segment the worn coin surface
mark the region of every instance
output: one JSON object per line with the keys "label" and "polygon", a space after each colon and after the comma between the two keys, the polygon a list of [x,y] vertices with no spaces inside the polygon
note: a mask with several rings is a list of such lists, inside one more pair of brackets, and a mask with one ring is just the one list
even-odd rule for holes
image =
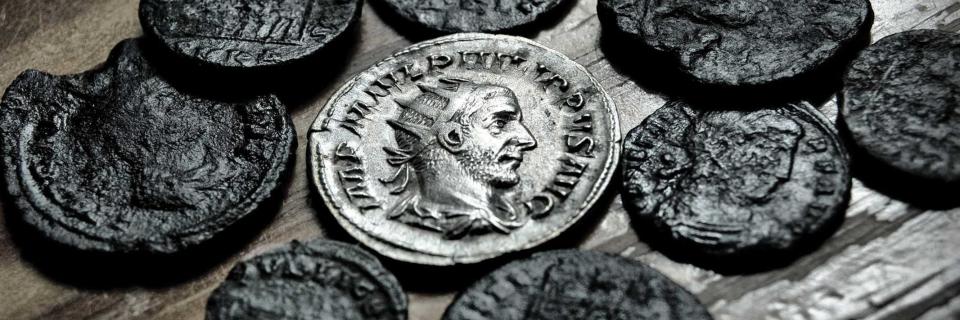
{"label": "worn coin surface", "polygon": [[787,104],[759,110],[719,110],[703,111],[692,108],[684,102],[670,102],[647,118],[626,136],[624,150],[624,203],[632,217],[652,226],[678,244],[708,255],[733,255],[792,249],[841,219],[850,183],[848,156],[834,129],[820,113],[807,103]]}
{"label": "worn coin surface", "polygon": [[112,252],[173,252],[206,240],[248,214],[275,188],[291,157],[294,140],[292,124],[282,104],[274,96],[263,96],[228,102],[216,101],[187,94],[158,75],[141,53],[142,42],[127,39],[115,47],[104,67],[78,75],[56,76],[32,70],[22,73],[7,90],[0,106],[0,126],[2,133],[3,163],[8,193],[22,212],[25,221],[53,240],[78,249]]}
{"label": "worn coin surface", "polygon": [[140,0],[139,13],[144,32],[156,39],[176,54],[204,63],[221,67],[238,68],[274,66],[302,59],[317,52],[343,34],[360,16],[362,0],[355,0]]}
{"label": "worn coin surface", "polygon": [[801,75],[812,71],[852,43],[862,31],[869,30],[869,24],[872,20],[872,9],[868,0],[733,0],[711,1],[683,0],[599,0],[598,14],[605,27],[633,38],[642,46],[672,61],[682,73],[701,83],[726,86],[745,85],[760,85]]}
{"label": "worn coin surface", "polygon": [[895,168],[923,178],[951,182],[960,181],[960,89],[960,34],[934,30],[915,30],[896,34],[882,39],[862,52],[848,70],[841,102],[841,115],[855,142],[872,156]]}
{"label": "worn coin surface", "polygon": [[569,250],[538,253],[527,259],[511,262],[478,281],[458,296],[445,312],[443,320],[475,320],[496,319],[501,320],[618,319],[666,320],[673,319],[704,320],[713,319],[694,295],[653,269],[635,261],[605,253]]}
{"label": "worn coin surface", "polygon": [[620,137],[616,110],[610,98],[584,68],[557,52],[520,37],[477,34],[458,34],[420,43],[404,49],[366,70],[345,84],[323,107],[310,132],[309,163],[314,183],[333,215],[349,233],[385,256],[413,263],[440,265],[476,262],[512,251],[530,248],[551,239],[572,225],[591,207],[606,186],[618,160]]}
{"label": "worn coin surface", "polygon": [[259,255],[239,263],[232,269],[226,279],[210,296],[206,310],[206,319],[212,320],[227,319],[304,319],[381,320],[407,320],[407,298],[396,278],[371,254],[356,246],[328,240],[314,240],[306,243],[295,242]]}
{"label": "worn coin surface", "polygon": [[395,12],[403,18],[419,25],[436,31],[448,33],[467,32],[487,32],[492,33],[512,29],[529,24],[557,7],[563,0],[519,0],[485,1],[461,0],[450,1],[382,0]]}

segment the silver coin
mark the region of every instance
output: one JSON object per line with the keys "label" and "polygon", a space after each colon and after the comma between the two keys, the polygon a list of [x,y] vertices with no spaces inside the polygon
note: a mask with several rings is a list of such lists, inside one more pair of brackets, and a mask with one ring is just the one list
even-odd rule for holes
{"label": "silver coin", "polygon": [[308,154],[312,180],[333,215],[349,234],[385,256],[417,264],[446,265],[477,262],[511,252],[531,248],[559,235],[586,213],[608,184],[619,157],[621,140],[616,107],[600,85],[583,67],[558,52],[519,37],[479,34],[456,34],[413,45],[363,71],[339,89],[326,104],[310,129]]}

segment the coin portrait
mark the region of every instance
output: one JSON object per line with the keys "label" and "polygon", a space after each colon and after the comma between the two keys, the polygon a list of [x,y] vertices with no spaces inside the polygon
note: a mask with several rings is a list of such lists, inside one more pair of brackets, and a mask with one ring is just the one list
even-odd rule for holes
{"label": "coin portrait", "polygon": [[[395,131],[397,148],[388,151],[396,156],[387,160],[399,170],[389,182],[397,182],[397,192],[410,188],[410,192],[388,213],[388,217],[404,218],[408,223],[445,233],[451,237],[460,236],[459,231],[490,228],[505,232],[521,226],[517,208],[504,198],[507,188],[517,185],[521,181],[516,169],[523,160],[523,153],[536,146],[536,141],[521,121],[523,115],[513,90],[497,85],[471,83],[467,81],[452,81],[452,86],[445,89],[420,86],[421,93],[412,101],[397,103],[401,109],[397,119],[387,121]],[[410,186],[410,175],[417,175],[417,185]]]}
{"label": "coin portrait", "polygon": [[118,44],[102,67],[74,75],[58,76],[34,70],[25,71],[7,91],[0,105],[1,144],[6,156],[4,164],[8,194],[22,214],[23,220],[51,240],[75,249],[106,252],[176,253],[211,239],[251,214],[268,199],[282,182],[296,145],[293,125],[284,105],[273,95],[240,97],[230,102],[194,94],[161,75],[147,57],[143,39],[129,39]]}
{"label": "coin portrait", "polygon": [[380,253],[395,259],[422,264],[444,265],[476,262],[510,252],[530,248],[554,237],[578,220],[591,206],[609,180],[619,152],[619,128],[614,106],[602,88],[582,67],[558,53],[519,37],[466,34],[445,37],[411,46],[359,74],[329,99],[311,129],[309,158],[313,181],[337,221],[353,236]]}
{"label": "coin portrait", "polygon": [[842,219],[850,183],[849,157],[835,130],[817,110],[805,102],[771,106],[760,109],[698,109],[683,101],[670,101],[626,135],[624,166],[624,203],[632,217],[669,239],[671,244],[684,246],[684,251],[716,256],[740,256],[789,251],[806,244],[832,230],[831,226]]}
{"label": "coin portrait", "polygon": [[855,144],[873,158],[896,170],[936,183],[954,183],[960,180],[960,120],[955,116],[960,110],[960,34],[938,30],[912,30],[887,36],[864,50],[853,62],[846,73],[840,101],[840,118]]}

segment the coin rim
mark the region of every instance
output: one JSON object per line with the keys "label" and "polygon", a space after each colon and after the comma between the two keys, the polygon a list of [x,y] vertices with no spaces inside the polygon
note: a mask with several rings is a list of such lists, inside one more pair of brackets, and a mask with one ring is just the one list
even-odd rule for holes
{"label": "coin rim", "polygon": [[[22,145],[34,140],[34,134],[25,137],[24,127],[3,140],[10,139],[15,145],[3,145],[3,150],[12,151],[0,164],[5,176],[5,197],[12,199],[14,204],[19,210],[24,222],[43,234],[46,238],[65,246],[85,251],[95,251],[109,253],[136,252],[170,254],[198,245],[216,236],[252,213],[267,199],[277,191],[289,166],[293,161],[297,143],[293,122],[283,103],[273,94],[254,97],[257,103],[269,103],[273,105],[278,115],[274,120],[280,121],[281,129],[277,131],[281,137],[281,141],[271,160],[272,166],[263,173],[263,177],[256,188],[250,191],[243,199],[215,215],[210,215],[215,221],[203,228],[194,228],[196,232],[164,234],[158,242],[154,237],[125,242],[103,239],[80,232],[76,232],[62,222],[52,218],[46,213],[51,207],[62,212],[66,209],[55,203],[42,204],[34,202],[36,188],[42,188],[23,179],[23,174],[30,169],[23,166],[23,154]],[[16,83],[27,80],[22,78],[28,72],[60,82],[87,76],[95,73],[108,71],[115,66],[125,46],[141,46],[140,38],[122,40],[112,50],[110,55],[101,66],[77,74],[58,75],[36,70],[29,70],[20,74],[7,89],[0,104],[6,104],[7,96]],[[41,199],[48,200],[47,196],[40,195]],[[165,79],[158,76],[163,82],[170,83]],[[154,66],[149,66],[155,72]]]}
{"label": "coin rim", "polygon": [[[355,4],[353,14],[329,39],[318,45],[309,45],[312,49],[302,54],[290,56],[291,57],[277,62],[263,63],[259,61],[250,66],[226,64],[221,61],[212,61],[200,58],[182,51],[173,46],[168,37],[161,36],[154,21],[150,18],[144,5],[145,2],[158,0],[140,0],[138,7],[138,19],[145,36],[160,44],[169,52],[174,54],[178,57],[207,66],[212,66],[229,70],[238,70],[267,69],[292,65],[316,55],[331,44],[343,39],[352,27],[359,27],[364,0],[352,0]],[[319,1],[317,0],[305,0],[308,1]]]}
{"label": "coin rim", "polygon": [[414,24],[423,28],[442,33],[484,33],[482,32],[496,33],[523,28],[532,25],[541,20],[546,16],[556,12],[561,6],[575,0],[550,0],[553,4],[546,8],[541,12],[526,20],[519,23],[512,24],[488,30],[467,30],[455,28],[448,28],[438,27],[424,22],[416,16],[411,16],[407,11],[421,11],[411,8],[398,6],[397,0],[377,0],[383,3],[393,11],[391,13],[401,17],[405,22]]}
{"label": "coin rim", "polygon": [[442,315],[441,320],[449,320],[451,316],[452,311],[469,292],[482,289],[479,285],[486,281],[496,282],[497,279],[491,279],[499,273],[505,273],[509,269],[518,268],[522,267],[526,264],[545,259],[554,260],[561,258],[568,258],[585,259],[589,258],[604,259],[609,259],[611,262],[618,261],[633,268],[641,269],[645,269],[653,275],[652,277],[660,277],[661,282],[670,284],[673,288],[688,295],[708,318],[705,319],[713,319],[713,316],[707,306],[702,302],[700,298],[689,289],[657,269],[645,263],[622,256],[611,253],[593,250],[569,249],[558,249],[538,252],[524,258],[514,260],[495,269],[480,277],[463,290],[458,293],[447,306]]}
{"label": "coin rim", "polygon": [[[476,263],[509,253],[527,250],[540,245],[560,235],[581,219],[600,198],[607,188],[619,163],[622,141],[618,110],[614,101],[595,77],[584,67],[562,53],[525,38],[507,35],[495,35],[480,33],[458,33],[414,44],[398,51],[359,72],[336,91],[318,111],[318,115],[308,132],[308,140],[307,169],[314,191],[320,194],[327,209],[336,219],[339,225],[349,234],[378,253],[395,260],[418,264],[441,266]],[[576,213],[572,215],[558,228],[535,241],[529,241],[517,246],[511,246],[509,250],[502,250],[488,254],[444,256],[420,252],[393,244],[369,234],[343,216],[340,204],[334,202],[330,193],[334,192],[324,183],[323,164],[316,136],[320,131],[313,127],[329,117],[328,112],[341,97],[356,86],[360,78],[365,72],[396,60],[401,56],[433,46],[464,41],[476,41],[479,40],[495,41],[500,40],[515,41],[542,49],[545,53],[554,55],[584,73],[605,100],[605,109],[609,112],[610,130],[609,153],[602,170]]]}
{"label": "coin rim", "polygon": [[[661,222],[652,223],[651,227],[664,236],[673,244],[680,244],[683,248],[696,250],[698,254],[710,257],[748,257],[772,251],[793,250],[803,246],[805,241],[816,237],[826,231],[831,222],[844,219],[846,210],[848,209],[853,177],[851,165],[851,156],[838,130],[829,120],[826,115],[804,99],[780,104],[781,107],[788,106],[795,108],[800,112],[810,116],[812,125],[822,128],[826,136],[832,137],[832,143],[836,148],[842,162],[843,171],[847,173],[841,192],[835,196],[840,198],[832,211],[827,214],[825,218],[819,221],[820,227],[807,233],[794,234],[798,237],[782,250],[769,245],[752,245],[744,247],[738,245],[735,249],[713,250],[709,245],[695,244],[688,239],[678,239],[668,230],[660,230],[665,228],[666,224]],[[657,210],[648,214],[640,214],[626,198],[633,198],[624,191],[621,195],[624,199],[624,209],[631,220],[646,221],[661,220],[659,204]],[[626,170],[622,170],[622,186],[625,190],[629,184]],[[655,112],[678,100],[668,100],[653,113]],[[628,132],[637,130],[644,125],[648,117]],[[686,102],[679,101],[688,108],[697,109]],[[698,111],[704,112],[719,111],[707,109]],[[624,148],[630,142],[624,139]]]}
{"label": "coin rim", "polygon": [[[844,71],[842,80],[843,86],[837,95],[838,117],[843,123],[845,130],[849,135],[854,146],[866,152],[870,157],[879,161],[886,166],[906,174],[920,179],[945,183],[951,183],[960,181],[960,171],[949,175],[949,169],[939,171],[907,166],[905,160],[901,157],[895,157],[879,153],[877,149],[872,147],[876,143],[863,143],[870,140],[879,140],[873,137],[878,135],[875,130],[855,130],[850,126],[851,122],[850,97],[852,91],[849,85],[851,76],[854,71],[853,65],[863,63],[862,58],[883,46],[888,46],[890,42],[911,42],[917,36],[932,36],[948,38],[957,38],[953,41],[960,43],[960,34],[936,29],[913,29],[895,33],[885,36],[861,51],[849,64]],[[874,104],[866,103],[859,106],[864,109],[877,110]],[[853,122],[859,124],[858,128],[862,128],[867,122],[861,120]],[[882,135],[887,139],[899,140],[897,136]],[[879,80],[874,84],[882,84]],[[887,52],[891,48],[884,48]]]}
{"label": "coin rim", "polygon": [[[207,299],[204,309],[205,315],[210,312],[210,302],[218,295],[225,284],[232,281],[239,282],[245,282],[242,278],[234,279],[233,272],[243,264],[255,264],[261,259],[274,254],[298,256],[305,254],[294,252],[299,247],[306,247],[312,254],[306,254],[312,258],[316,256],[334,261],[341,264],[355,267],[362,270],[366,276],[382,286],[393,303],[392,313],[402,319],[408,319],[409,299],[396,276],[387,269],[376,256],[356,245],[328,239],[318,238],[305,242],[296,240],[283,244],[272,245],[257,253],[252,254],[235,263],[227,273],[227,275],[211,293]],[[304,277],[297,277],[294,281],[312,281]]]}

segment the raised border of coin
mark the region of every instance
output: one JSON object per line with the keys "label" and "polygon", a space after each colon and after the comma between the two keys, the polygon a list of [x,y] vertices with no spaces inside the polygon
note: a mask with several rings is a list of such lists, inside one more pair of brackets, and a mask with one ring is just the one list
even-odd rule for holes
{"label": "raised border of coin", "polygon": [[960,112],[960,34],[936,30],[913,30],[887,36],[861,52],[848,69],[840,102],[840,118],[856,144],[874,158],[898,170],[924,179],[949,183],[960,181],[960,121],[956,115]]}
{"label": "raised border of coin", "polygon": [[[292,122],[283,105],[275,96],[257,96],[244,101],[223,102],[195,96],[181,91],[158,75],[142,52],[143,39],[130,39],[117,44],[102,67],[81,74],[56,76],[33,70],[22,73],[7,90],[0,108],[0,123],[2,127],[6,191],[23,216],[23,220],[54,241],[76,249],[107,252],[173,253],[207,240],[247,216],[274,192],[291,161],[296,144]],[[248,188],[250,192],[227,200],[222,211],[213,212],[204,205],[216,206],[214,200],[229,192],[220,190],[241,183],[240,173],[227,178],[230,160],[210,155],[209,146],[195,136],[184,137],[185,132],[176,132],[194,124],[181,122],[188,116],[223,122],[235,120],[239,127],[193,128],[212,131],[204,137],[229,140],[228,134],[237,134],[243,139],[232,156],[250,155],[252,163],[270,163],[259,169],[262,179]],[[107,165],[84,167],[89,159],[64,158],[75,153],[93,153]],[[239,119],[211,119],[212,107],[231,108]],[[191,215],[196,222],[187,227],[174,227],[176,215]],[[88,184],[79,187],[56,179],[71,181],[63,175],[84,176]],[[166,157],[162,160],[137,158],[143,153]],[[64,143],[75,135],[85,137],[82,143]],[[186,171],[181,164],[200,162],[199,167]],[[195,140],[191,144],[161,139]],[[152,117],[146,123],[140,118],[126,119],[135,116]],[[150,145],[122,146],[140,141]],[[183,104],[195,104],[201,108],[183,108]],[[66,170],[76,166],[88,171]],[[103,104],[115,109],[99,110]],[[114,101],[125,98],[138,99],[134,101]]]}
{"label": "raised border of coin", "polygon": [[677,100],[666,103],[627,134],[624,144],[624,206],[637,223],[646,223],[673,245],[701,256],[742,256],[773,253],[788,253],[822,235],[843,218],[851,181],[848,154],[835,129],[823,115],[806,102],[787,104],[774,108],[752,109],[696,109],[687,103]]}
{"label": "raised border of coin", "polygon": [[810,74],[845,51],[870,29],[873,13],[869,0],[814,1],[778,0],[761,2],[757,1],[722,1],[710,3],[693,0],[599,0],[597,9],[599,18],[605,29],[624,36],[656,58],[666,62],[683,76],[697,83],[721,87],[765,85]]}
{"label": "raised border of coin", "polygon": [[285,319],[328,319],[361,320],[407,320],[407,298],[398,281],[373,255],[356,246],[329,240],[318,239],[305,243],[297,241],[275,248],[236,264],[221,285],[211,295],[206,306],[206,319],[262,319],[266,316]]}
{"label": "raised border of coin", "polygon": [[[281,1],[241,0],[242,7],[226,8],[228,0],[205,0],[193,1],[198,7],[187,8],[183,1],[173,0],[140,0],[139,19],[145,33],[179,56],[194,61],[223,68],[237,69],[244,68],[260,68],[287,65],[314,55],[326,46],[340,38],[354,25],[359,23],[363,0],[286,0]],[[284,6],[294,2],[303,11],[296,11],[283,7],[266,7],[270,5]],[[184,20],[171,22],[166,20],[179,18]],[[224,21],[209,21],[217,18]],[[265,12],[255,10],[274,10]],[[226,21],[232,18],[238,21]]]}
{"label": "raised border of coin", "polygon": [[455,298],[442,317],[446,320],[517,319],[544,320],[575,319],[664,319],[709,320],[712,316],[693,294],[657,271],[639,262],[610,254],[591,251],[558,250],[537,253],[528,258],[514,261],[503,266],[477,281]]}
{"label": "raised border of coin", "polygon": [[558,9],[566,0],[507,0],[513,2],[504,4],[500,2],[493,3],[494,8],[478,6],[488,4],[481,2],[468,3],[459,1],[451,2],[439,2],[449,5],[445,7],[434,7],[420,8],[422,2],[411,0],[378,0],[383,2],[395,13],[408,22],[436,31],[447,33],[470,32],[488,32],[492,33],[519,28],[533,24]]}
{"label": "raised border of coin", "polygon": [[[381,254],[395,259],[419,264],[442,265],[474,263],[507,253],[531,248],[556,237],[580,219],[600,197],[610,180],[619,158],[621,138],[617,110],[612,100],[586,69],[558,52],[521,37],[481,34],[457,34],[419,43],[398,52],[361,73],[342,86],[322,108],[310,132],[309,169],[313,185],[334,217],[349,234]],[[495,175],[501,185],[513,185],[522,200],[516,202],[500,199],[497,210],[515,214],[500,215],[484,211],[483,206],[492,206],[495,199],[479,200],[482,204],[458,216],[471,223],[450,226],[430,220],[434,215],[394,210],[399,207],[422,208],[399,198],[420,194],[404,189],[419,169],[415,164],[403,171],[414,152],[394,145],[392,135],[416,129],[431,141],[460,137],[440,134],[438,130],[453,134],[457,126],[441,121],[441,125],[410,125],[405,122],[425,117],[405,117],[409,105],[424,103],[422,95],[435,95],[434,78],[440,91],[461,87],[473,94],[484,92],[484,97],[517,105],[504,122],[510,134],[519,134],[510,141],[510,153],[499,156]],[[443,174],[444,180],[432,187],[437,194],[464,193],[491,182],[481,181],[473,173]],[[471,99],[455,96],[442,100],[461,107]],[[444,223],[461,208],[435,215]],[[539,166],[520,164],[527,151]],[[489,192],[498,196],[505,190],[496,188]],[[477,85],[470,81],[498,83]],[[459,161],[448,165],[466,165]],[[369,135],[374,141],[363,141]]]}

